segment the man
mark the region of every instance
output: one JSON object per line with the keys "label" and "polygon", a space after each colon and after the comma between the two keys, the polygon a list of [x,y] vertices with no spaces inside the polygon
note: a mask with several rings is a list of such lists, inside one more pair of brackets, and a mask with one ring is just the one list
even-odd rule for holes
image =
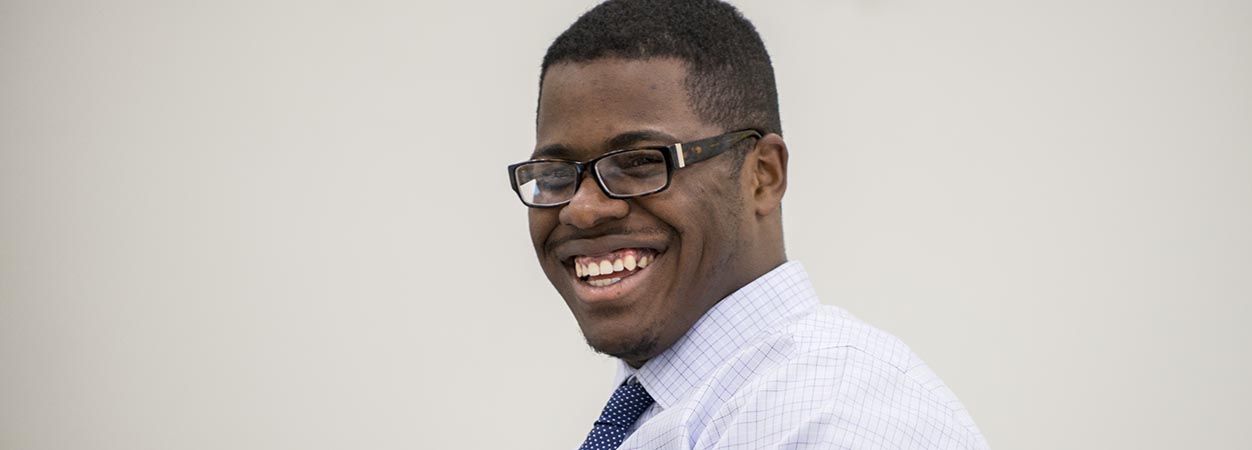
{"label": "man", "polygon": [[586,13],[552,43],[543,61],[537,117],[537,143],[530,160],[508,167],[513,188],[529,209],[530,232],[541,267],[569,306],[591,348],[620,359],[619,385],[581,448],[585,449],[986,448],[981,433],[951,391],[901,342],[834,307],[820,305],[802,266],[785,258],[780,205],[787,186],[788,147],[782,137],[772,65],[756,29],[731,6],[714,0],[610,0]]}

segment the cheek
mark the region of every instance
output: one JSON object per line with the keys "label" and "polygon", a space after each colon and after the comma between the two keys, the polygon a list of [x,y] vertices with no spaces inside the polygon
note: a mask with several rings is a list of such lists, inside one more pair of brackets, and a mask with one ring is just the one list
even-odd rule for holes
{"label": "cheek", "polygon": [[727,221],[737,222],[742,219],[743,207],[743,195],[739,181],[727,180],[729,173],[722,173],[720,179],[709,180],[703,183],[696,184],[682,194],[686,204],[685,208],[692,219],[693,224],[709,231],[727,227]]}
{"label": "cheek", "polygon": [[542,209],[530,208],[528,214],[529,230],[532,241],[537,251],[541,250],[544,243],[556,224],[558,214],[556,209]]}
{"label": "cheek", "polygon": [[703,254],[700,258],[707,263],[724,264],[728,254],[733,254],[735,248],[741,245],[739,233],[744,219],[745,210],[739,183],[729,182],[723,177],[719,182],[705,183],[683,192],[684,198],[681,222],[674,224],[688,245],[698,246]]}

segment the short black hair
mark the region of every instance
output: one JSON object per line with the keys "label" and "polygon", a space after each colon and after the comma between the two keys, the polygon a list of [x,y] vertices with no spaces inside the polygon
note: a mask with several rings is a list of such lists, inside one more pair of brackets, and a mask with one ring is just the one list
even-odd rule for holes
{"label": "short black hair", "polygon": [[730,131],[752,128],[765,134],[782,132],[773,67],[763,42],[753,25],[733,6],[717,0],[609,0],[586,12],[551,44],[543,60],[540,81],[541,94],[544,77],[551,66],[561,63],[582,63],[604,58],[640,59],[675,58],[687,63],[688,75],[684,82],[693,110],[702,120]]}

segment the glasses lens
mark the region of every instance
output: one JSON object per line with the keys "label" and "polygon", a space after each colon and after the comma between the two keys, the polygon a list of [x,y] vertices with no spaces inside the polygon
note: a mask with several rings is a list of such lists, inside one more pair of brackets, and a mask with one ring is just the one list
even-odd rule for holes
{"label": "glasses lens", "polygon": [[562,162],[536,162],[522,165],[516,168],[515,176],[518,187],[518,191],[526,204],[540,206],[559,204],[573,197],[578,179],[577,169],[573,164]]}
{"label": "glasses lens", "polygon": [[668,177],[666,160],[662,151],[654,149],[639,149],[615,154],[597,162],[595,169],[607,189],[614,195],[640,195],[655,192],[665,187]]}

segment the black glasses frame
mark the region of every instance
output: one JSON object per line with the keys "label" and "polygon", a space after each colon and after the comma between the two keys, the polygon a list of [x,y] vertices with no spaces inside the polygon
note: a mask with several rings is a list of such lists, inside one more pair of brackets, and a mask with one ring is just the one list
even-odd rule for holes
{"label": "black glasses frame", "polygon": [[[666,190],[670,185],[675,171],[695,163],[706,160],[723,153],[745,139],[752,138],[760,139],[762,135],[758,130],[746,129],[699,140],[662,146],[648,146],[613,150],[586,161],[578,161],[562,159],[535,159],[508,165],[508,169],[511,187],[525,206],[536,208],[554,208],[568,204],[581,186],[584,174],[590,173],[593,179],[606,196],[613,199],[626,199],[655,194]],[[666,161],[666,181],[662,186],[654,190],[636,194],[623,195],[611,193],[602,179],[595,165],[601,160],[621,153],[639,150],[659,150]],[[575,187],[571,198],[559,203],[538,205],[525,202],[517,182],[518,168],[529,164],[559,162],[573,164],[576,171]]]}

